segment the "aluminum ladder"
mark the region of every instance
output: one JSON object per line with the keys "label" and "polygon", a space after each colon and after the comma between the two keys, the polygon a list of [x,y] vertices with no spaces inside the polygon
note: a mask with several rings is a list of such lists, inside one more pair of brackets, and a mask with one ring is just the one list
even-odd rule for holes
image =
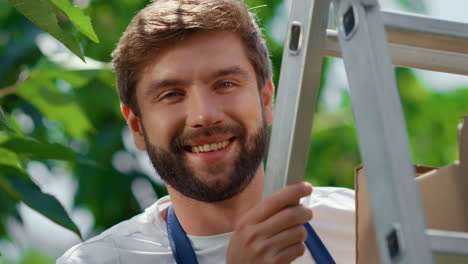
{"label": "aluminum ladder", "polygon": [[415,181],[415,174],[409,148],[403,113],[392,65],[468,75],[468,24],[446,21],[422,16],[380,11],[378,0],[332,0],[338,30],[328,30],[327,25],[330,0],[292,0],[288,24],[288,35],[285,43],[271,141],[266,168],[264,198],[287,184],[303,180],[305,172],[313,119],[319,86],[322,60],[323,56],[343,57],[350,88],[351,101],[361,155],[366,171],[372,208],[381,263],[410,263],[414,264],[453,263],[441,256],[468,256],[468,234],[426,229],[422,206]]}

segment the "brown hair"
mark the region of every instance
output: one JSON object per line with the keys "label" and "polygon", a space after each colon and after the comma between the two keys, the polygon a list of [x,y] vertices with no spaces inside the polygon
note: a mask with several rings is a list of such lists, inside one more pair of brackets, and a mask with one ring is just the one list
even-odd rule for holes
{"label": "brown hair", "polygon": [[199,31],[220,31],[225,30],[235,32],[240,36],[244,43],[247,56],[256,72],[260,90],[272,76],[271,64],[268,51],[260,30],[255,20],[255,16],[242,0],[159,0],[150,4],[139,12],[131,21],[112,54],[114,67],[116,74],[118,92],[121,102],[129,107],[135,114],[140,115],[136,100],[135,89],[141,73],[149,57],[159,50],[172,44],[187,35]]}

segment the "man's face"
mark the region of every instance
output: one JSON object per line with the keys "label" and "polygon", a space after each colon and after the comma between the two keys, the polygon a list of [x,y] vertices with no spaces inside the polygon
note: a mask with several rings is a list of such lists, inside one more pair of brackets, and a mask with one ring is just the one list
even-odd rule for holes
{"label": "man's face", "polygon": [[270,82],[259,92],[255,72],[247,57],[241,40],[236,34],[229,32],[200,32],[187,37],[181,42],[162,51],[148,63],[137,86],[136,95],[141,115],[138,119],[131,113],[126,115],[138,147],[147,150],[155,168],[168,185],[184,195],[197,200],[212,202],[228,199],[245,189],[258,170],[265,152],[267,141],[266,125],[271,124],[272,115],[271,104],[273,88]]}

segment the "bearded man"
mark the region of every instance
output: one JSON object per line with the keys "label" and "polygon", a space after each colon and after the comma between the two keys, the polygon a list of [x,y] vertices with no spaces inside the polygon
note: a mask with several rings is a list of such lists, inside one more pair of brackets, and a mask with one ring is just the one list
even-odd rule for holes
{"label": "bearded man", "polygon": [[143,213],[113,227],[94,238],[73,247],[59,259],[58,263],[315,263],[355,263],[354,226],[354,191],[342,188],[316,187],[312,195],[312,186],[306,182],[288,186],[262,201],[264,170],[262,162],[268,143],[267,127],[272,124],[274,87],[268,50],[254,16],[242,0],[159,0],[147,6],[135,16],[120,40],[113,56],[121,107],[137,147],[146,150],[155,169],[166,183],[169,196],[160,199]]}

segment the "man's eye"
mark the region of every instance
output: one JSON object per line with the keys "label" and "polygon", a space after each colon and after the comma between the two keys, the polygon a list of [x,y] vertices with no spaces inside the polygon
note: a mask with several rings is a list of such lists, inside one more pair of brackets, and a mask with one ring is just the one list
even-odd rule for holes
{"label": "man's eye", "polygon": [[226,82],[221,82],[218,86],[218,88],[225,88],[232,87],[234,84],[232,82],[224,81]]}
{"label": "man's eye", "polygon": [[163,96],[164,98],[168,98],[177,96],[179,94],[172,92],[170,93],[168,93]]}
{"label": "man's eye", "polygon": [[175,100],[181,96],[181,93],[179,92],[173,91],[175,92],[168,92],[160,96],[160,100]]}

